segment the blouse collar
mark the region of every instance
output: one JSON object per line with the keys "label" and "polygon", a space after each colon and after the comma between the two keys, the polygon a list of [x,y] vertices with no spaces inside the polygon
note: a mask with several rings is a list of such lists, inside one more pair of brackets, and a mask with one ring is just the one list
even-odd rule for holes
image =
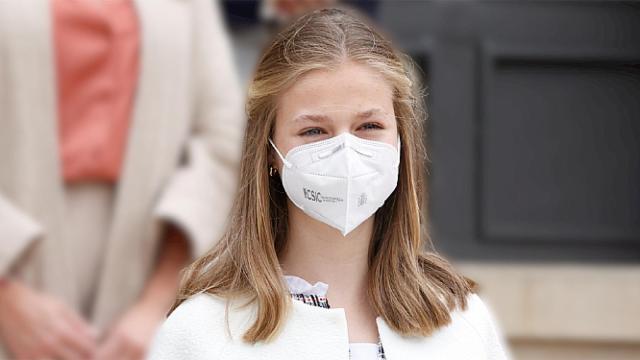
{"label": "blouse collar", "polygon": [[289,290],[291,294],[311,295],[322,296],[326,296],[328,289],[328,284],[321,282],[317,282],[313,285],[301,278],[296,276],[290,275],[285,275],[284,278]]}

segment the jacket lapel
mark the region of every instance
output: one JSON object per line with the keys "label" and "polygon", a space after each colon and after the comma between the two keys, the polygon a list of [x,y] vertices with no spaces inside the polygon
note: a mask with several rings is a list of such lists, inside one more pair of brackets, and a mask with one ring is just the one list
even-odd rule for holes
{"label": "jacket lapel", "polygon": [[108,238],[106,258],[103,267],[97,300],[93,317],[100,328],[106,326],[136,299],[145,282],[154,258],[159,234],[159,227],[151,219],[153,205],[169,175],[177,165],[179,150],[188,131],[189,125],[191,45],[190,41],[191,29],[188,3],[174,0],[152,1],[136,0],[140,33],[140,60],[139,77],[123,166],[116,193],[113,220]]}
{"label": "jacket lapel", "polygon": [[[273,343],[261,344],[260,359],[280,359],[303,358],[307,360],[322,360],[326,359],[343,360],[349,360],[349,353],[348,332],[345,312],[343,308],[328,309],[314,306],[292,299],[293,304],[289,318],[286,322],[281,334]],[[256,354],[255,349],[250,349],[247,355]],[[249,357],[237,357],[240,359]]]}
{"label": "jacket lapel", "polygon": [[434,360],[466,360],[471,359],[478,360],[485,359],[484,348],[477,331],[468,321],[461,316],[459,311],[453,311],[452,316],[452,322],[448,325],[439,329],[427,337],[413,337],[403,336],[392,330],[382,318],[378,317],[376,320],[381,340],[387,360],[417,359]]}
{"label": "jacket lapel", "polygon": [[73,283],[68,280],[70,271],[68,257],[72,255],[63,241],[64,192],[59,159],[54,51],[50,3],[37,1],[12,1],[0,3],[0,31],[3,38],[0,43],[7,47],[0,51],[0,84],[7,85],[8,89],[0,89],[0,114],[3,128],[10,129],[0,135],[2,146],[1,162],[8,172],[2,175],[2,190],[15,197],[13,201],[41,224],[46,231],[45,240],[30,253],[24,275],[30,282],[41,284],[45,290],[74,305],[77,301]]}

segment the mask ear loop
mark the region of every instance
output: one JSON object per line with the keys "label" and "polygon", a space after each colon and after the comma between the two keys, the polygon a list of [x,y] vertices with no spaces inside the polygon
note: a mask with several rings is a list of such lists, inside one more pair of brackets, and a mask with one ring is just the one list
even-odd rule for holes
{"label": "mask ear loop", "polygon": [[292,164],[288,161],[285,158],[277,148],[271,139],[270,137],[268,140],[271,145],[278,155],[282,161],[284,165],[288,168],[292,168]]}

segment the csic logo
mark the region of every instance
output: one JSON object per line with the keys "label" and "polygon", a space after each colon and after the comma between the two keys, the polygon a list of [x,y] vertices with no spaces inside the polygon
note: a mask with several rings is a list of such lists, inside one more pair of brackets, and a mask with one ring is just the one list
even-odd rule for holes
{"label": "csic logo", "polygon": [[365,205],[367,202],[367,197],[366,193],[361,193],[358,198],[357,201],[357,206],[359,207]]}
{"label": "csic logo", "polygon": [[315,202],[322,203],[322,197],[321,193],[316,191],[305,188],[303,188],[304,197],[309,200]]}

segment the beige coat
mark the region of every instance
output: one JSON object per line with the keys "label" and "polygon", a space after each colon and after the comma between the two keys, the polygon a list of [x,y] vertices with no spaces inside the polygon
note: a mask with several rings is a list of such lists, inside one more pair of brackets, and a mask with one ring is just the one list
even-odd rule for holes
{"label": "beige coat", "polygon": [[[148,277],[158,245],[161,219],[168,219],[182,226],[190,239],[194,257],[209,249],[222,230],[234,192],[244,124],[242,101],[231,58],[231,50],[218,7],[209,0],[135,0],[141,29],[141,56],[139,77],[123,171],[115,192],[114,213],[108,234],[95,302],[92,321],[100,328],[106,327],[138,297]],[[56,90],[49,0],[21,0],[17,1],[0,1],[0,276],[11,274],[36,287],[58,296],[73,306],[77,306],[79,299],[70,275],[69,258],[83,255],[66,242],[63,236],[64,190],[57,148]]]}

